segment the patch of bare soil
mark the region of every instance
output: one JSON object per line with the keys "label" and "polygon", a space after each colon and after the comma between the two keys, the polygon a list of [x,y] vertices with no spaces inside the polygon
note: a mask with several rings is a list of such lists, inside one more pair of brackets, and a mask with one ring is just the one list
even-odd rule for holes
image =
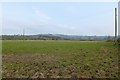
{"label": "patch of bare soil", "polygon": [[[97,64],[92,62],[88,64],[89,63],[85,63],[83,59],[86,59],[84,58],[85,57],[81,58],[81,55],[73,56],[75,55],[69,54],[42,54],[36,53],[38,54],[20,54],[14,55],[16,54],[4,55],[2,56],[3,60],[3,66],[2,64],[3,70],[3,77],[12,78],[78,78],[76,77],[83,78],[100,77],[108,77],[112,75],[112,76],[117,77],[115,74],[115,73],[118,68],[118,67],[112,58],[113,57],[110,57],[111,63],[106,61],[102,62],[101,60],[95,60],[100,62],[97,62]],[[103,52],[105,52],[107,51],[103,49]],[[106,66],[105,68],[104,66],[104,65]],[[107,66],[109,67],[107,68],[106,68]],[[82,61],[80,60],[82,59]],[[112,68],[109,68],[110,67]]]}

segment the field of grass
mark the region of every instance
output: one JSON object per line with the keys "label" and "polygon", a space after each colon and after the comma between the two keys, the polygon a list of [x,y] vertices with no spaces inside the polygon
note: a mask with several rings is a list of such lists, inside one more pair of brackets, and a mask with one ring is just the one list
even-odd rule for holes
{"label": "field of grass", "polygon": [[31,40],[25,41],[17,41],[11,40],[13,41],[3,41],[2,44],[2,53],[3,63],[2,67],[3,69],[2,76],[4,77],[11,78],[47,78],[45,77],[54,78],[68,78],[72,77],[85,78],[113,78],[118,77],[118,50],[117,46],[110,42],[101,42],[95,41],[97,42],[83,41],[62,41],[58,40],[54,41],[30,41]]}

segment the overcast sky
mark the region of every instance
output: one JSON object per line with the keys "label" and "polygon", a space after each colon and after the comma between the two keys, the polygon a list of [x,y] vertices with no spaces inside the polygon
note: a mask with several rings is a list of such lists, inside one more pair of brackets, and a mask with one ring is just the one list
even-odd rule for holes
{"label": "overcast sky", "polygon": [[10,2],[8,3],[3,3],[2,6],[2,27],[3,25],[2,33],[5,34],[22,34],[24,28],[25,32],[25,34],[44,34],[48,33],[55,34],[63,34],[82,35],[114,35],[114,8],[118,6],[117,3],[113,2],[110,3],[106,2],[107,3],[93,2],[86,3],[78,2],[70,2],[72,3],[67,2],[57,3],[53,2],[45,3],[40,2],[36,3],[35,2],[15,3]]}

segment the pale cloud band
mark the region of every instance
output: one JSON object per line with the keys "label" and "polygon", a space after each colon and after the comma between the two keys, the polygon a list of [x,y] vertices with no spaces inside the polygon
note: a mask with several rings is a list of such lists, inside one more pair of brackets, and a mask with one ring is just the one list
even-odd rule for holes
{"label": "pale cloud band", "polygon": [[0,2],[118,2],[120,0],[0,0]]}

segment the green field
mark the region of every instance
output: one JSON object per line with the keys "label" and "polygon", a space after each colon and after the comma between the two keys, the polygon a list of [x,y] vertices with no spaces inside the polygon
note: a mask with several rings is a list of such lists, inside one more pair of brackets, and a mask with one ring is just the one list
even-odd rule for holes
{"label": "green field", "polygon": [[54,41],[46,40],[41,41],[29,40],[24,41],[20,40],[16,41],[17,40],[14,40],[10,41],[3,41],[2,44],[2,53],[3,63],[2,67],[3,69],[2,76],[4,77],[11,78],[9,77],[16,78],[44,78],[48,77],[53,78],[68,78],[72,77],[85,78],[111,78],[118,77],[118,50],[117,46],[110,42],[96,41],[62,41],[58,40]]}

